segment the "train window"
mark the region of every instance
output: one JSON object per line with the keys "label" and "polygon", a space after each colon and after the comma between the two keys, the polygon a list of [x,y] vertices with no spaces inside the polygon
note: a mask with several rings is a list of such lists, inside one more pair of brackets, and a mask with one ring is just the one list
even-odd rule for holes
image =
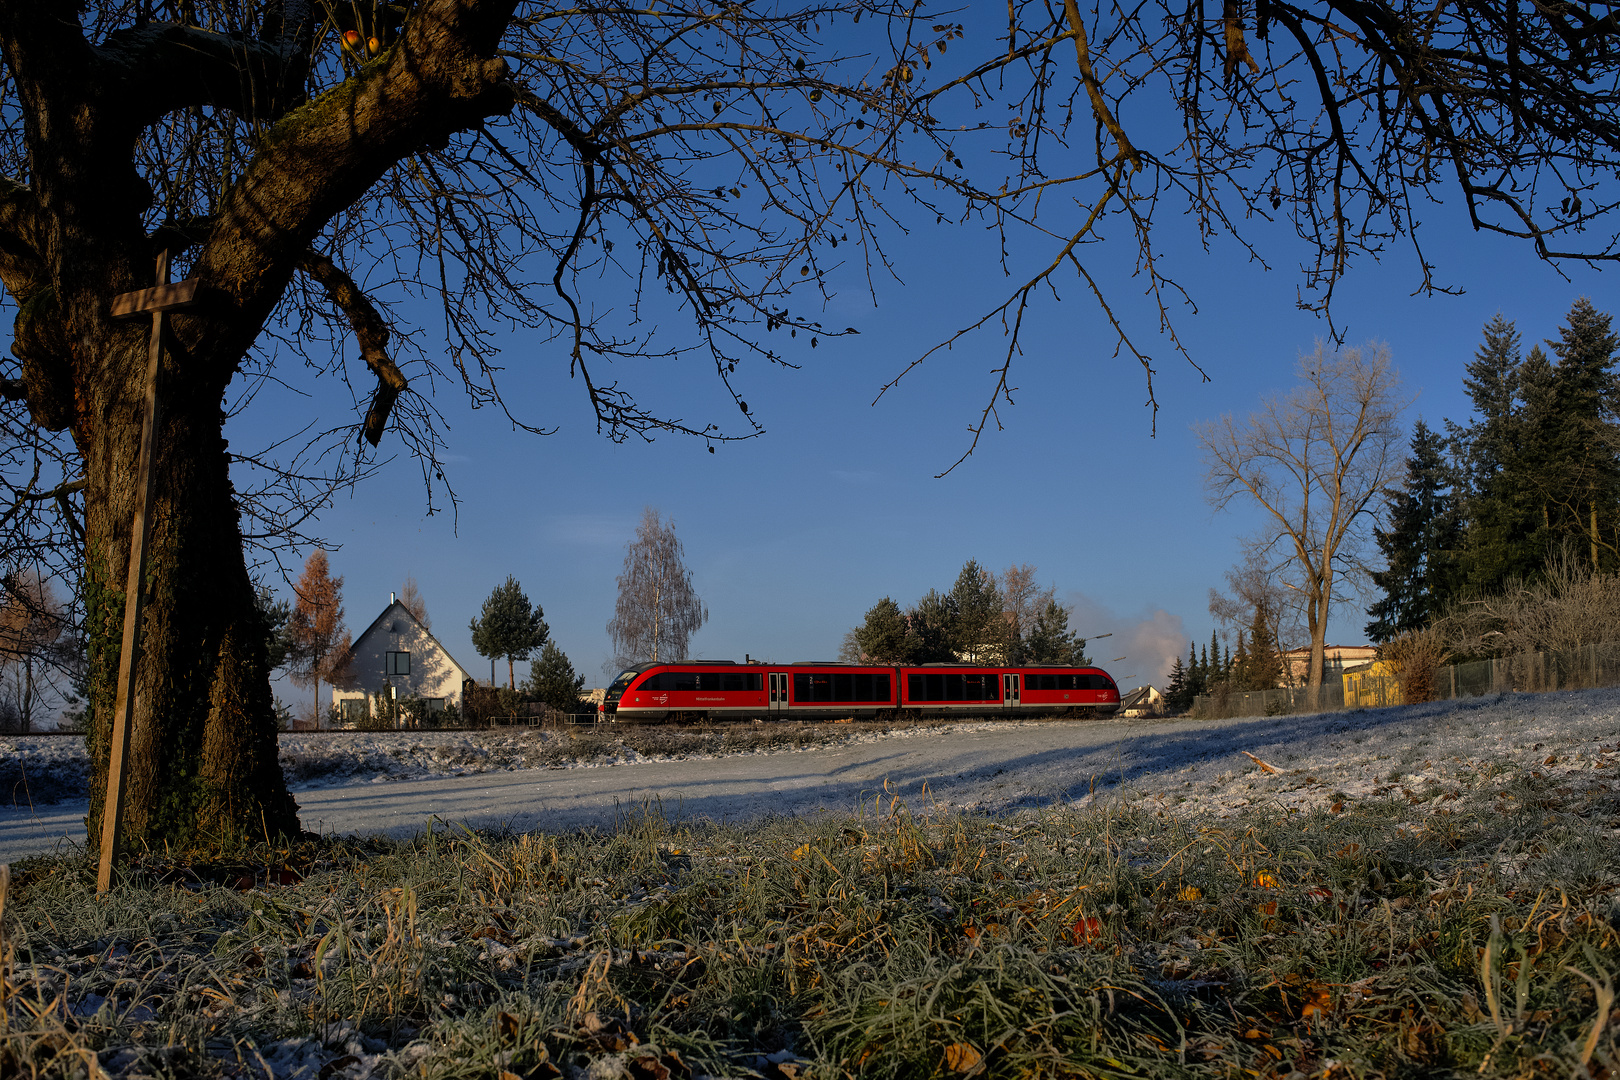
{"label": "train window", "polygon": [[907,701],[919,701],[926,700],[925,678],[921,675],[913,674],[907,676],[906,693]]}
{"label": "train window", "polygon": [[941,674],[928,674],[926,678],[927,693],[924,700],[939,701],[946,700],[946,677]]}
{"label": "train window", "polygon": [[1056,676],[1056,689],[1061,690],[1072,690],[1080,688],[1077,683],[1077,676],[1072,674],[1065,674]]}
{"label": "train window", "polygon": [[846,673],[838,673],[831,676],[832,686],[831,700],[845,702],[855,700],[853,686],[853,676]]}
{"label": "train window", "polygon": [[678,692],[689,692],[698,690],[698,674],[690,672],[678,671],[665,673],[665,680],[668,684],[668,689]]}
{"label": "train window", "polygon": [[716,677],[720,679],[720,688],[724,691],[760,691],[763,687],[763,676],[759,673],[726,672]]}
{"label": "train window", "polygon": [[830,675],[820,673],[794,673],[793,678],[793,697],[795,702],[829,702],[833,700],[832,692],[833,688]]}
{"label": "train window", "polygon": [[889,702],[893,700],[890,688],[890,675],[885,674],[873,676],[873,696],[868,700],[879,702]]}

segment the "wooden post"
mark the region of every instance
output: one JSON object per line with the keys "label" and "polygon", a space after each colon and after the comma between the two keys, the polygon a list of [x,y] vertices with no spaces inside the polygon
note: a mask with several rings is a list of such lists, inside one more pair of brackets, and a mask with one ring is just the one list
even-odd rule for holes
{"label": "wooden post", "polygon": [[115,296],[110,312],[114,318],[130,318],[151,314],[152,324],[147,368],[142,437],[138,463],[138,488],[133,520],[125,599],[124,623],[102,829],[97,887],[98,895],[109,890],[122,825],[126,768],[134,709],[135,666],[147,563],[146,552],[152,505],[152,479],[155,433],[158,417],[158,383],[166,312],[191,307],[197,295],[195,278],[173,285],[168,282],[168,253],[166,249],[156,257],[156,287]]}

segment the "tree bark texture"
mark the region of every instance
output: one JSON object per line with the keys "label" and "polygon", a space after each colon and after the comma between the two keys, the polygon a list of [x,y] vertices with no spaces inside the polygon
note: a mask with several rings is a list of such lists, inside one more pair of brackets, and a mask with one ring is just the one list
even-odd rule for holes
{"label": "tree bark texture", "polygon": [[99,843],[135,501],[149,321],[113,322],[108,307],[114,295],[150,286],[155,237],[142,221],[154,198],[131,153],[140,133],[179,107],[227,108],[267,124],[266,134],[195,243],[191,272],[207,299],[196,310],[173,315],[162,366],[146,595],[137,660],[123,843],[130,846],[260,839],[298,832],[297,809],[279,769],[268,654],[246,565],[223,428],[225,391],[317,236],[330,220],[412,150],[512,107],[503,62],[491,55],[513,1],[425,0],[394,47],[326,94],[287,112],[285,86],[301,87],[308,56],[286,32],[280,41],[216,35],[191,26],[148,24],[89,41],[72,3],[0,1],[0,45],[23,111],[32,172],[25,183],[0,178],[0,281],[18,304],[13,344],[33,422],[51,431],[69,430],[84,467],[86,598],[90,661],[91,844]]}

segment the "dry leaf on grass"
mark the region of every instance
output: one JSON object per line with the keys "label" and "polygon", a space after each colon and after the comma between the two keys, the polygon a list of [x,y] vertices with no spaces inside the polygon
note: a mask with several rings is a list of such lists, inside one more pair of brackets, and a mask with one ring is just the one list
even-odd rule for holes
{"label": "dry leaf on grass", "polygon": [[1273,774],[1280,774],[1282,770],[1264,761],[1251,753],[1247,751],[1239,751],[1243,754],[1257,764],[1264,773]]}

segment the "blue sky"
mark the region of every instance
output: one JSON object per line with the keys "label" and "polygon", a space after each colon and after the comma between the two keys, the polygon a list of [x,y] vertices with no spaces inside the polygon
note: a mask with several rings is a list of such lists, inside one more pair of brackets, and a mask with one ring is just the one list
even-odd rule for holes
{"label": "blue sky", "polygon": [[[1261,524],[1249,510],[1215,514],[1206,502],[1194,425],[1228,411],[1242,414],[1292,383],[1294,363],[1329,327],[1296,305],[1304,249],[1281,229],[1255,226],[1274,268],[1264,269],[1227,237],[1200,248],[1187,217],[1164,213],[1155,232],[1167,268],[1198,304],[1170,313],[1208,382],[1173,352],[1133,270],[1134,245],[1121,234],[1083,253],[1121,316],[1156,361],[1157,433],[1140,366],[1114,354],[1114,340],[1096,304],[1071,280],[1032,314],[1014,372],[1016,406],[1000,410],[1005,430],[987,432],[974,455],[943,479],[934,478],[963,452],[1006,345],[995,331],[932,358],[873,406],[878,390],[909,362],[1008,294],[992,235],[975,228],[921,228],[887,237],[900,280],[877,279],[875,303],[855,262],[832,272],[833,301],[810,317],[860,330],[859,336],[783,343],[801,371],[746,365],[733,377],[766,435],[716,448],[673,435],[615,446],[597,434],[581,385],[568,381],[566,347],[514,333],[505,341],[504,397],[525,421],[558,429],[546,437],[517,432],[494,410],[471,411],[459,390],[442,384],[434,401],[449,423],[446,474],[460,497],[460,514],[427,517],[419,473],[391,433],[382,447],[399,455],[365,486],[339,497],[314,528],[332,542],[333,572],[343,575],[349,627],[362,631],[409,574],[419,583],[438,637],[469,670],[488,676],[467,627],[491,589],[511,573],[543,607],[554,638],[594,686],[611,654],[606,632],[625,546],[646,505],[673,517],[710,620],[691,642],[694,657],[833,658],[843,635],[885,594],[906,606],[930,588],[947,589],[968,557],[994,569],[1027,562],[1075,608],[1071,628],[1100,640],[1091,654],[1124,683],[1162,682],[1171,656],[1209,638],[1208,591],[1240,557],[1240,539]],[[1499,311],[1516,322],[1527,343],[1552,335],[1578,295],[1613,310],[1607,281],[1588,267],[1539,264],[1526,246],[1470,231],[1460,202],[1422,205],[1417,234],[1441,284],[1464,290],[1461,296],[1416,296],[1418,264],[1400,241],[1381,263],[1363,259],[1339,287],[1334,314],[1349,343],[1386,341],[1414,400],[1405,421],[1467,418],[1460,379],[1486,321]],[[702,363],[621,365],[612,373],[654,410],[697,423],[731,424],[738,414]],[[234,445],[252,445],[289,414],[327,426],[355,422],[343,392],[294,401],[270,391],[229,430]],[[1361,643],[1364,604],[1345,605],[1332,618],[1330,642]],[[1014,248],[1015,278],[1050,253]],[[277,685],[288,702],[308,700],[305,690]],[[1155,132],[1138,125],[1134,140],[1152,146]]]}
{"label": "blue sky", "polygon": [[[554,638],[594,685],[611,653],[606,633],[625,545],[646,505],[673,517],[710,620],[691,643],[694,657],[832,658],[844,633],[884,594],[907,605],[932,586],[947,589],[968,557],[994,568],[1028,562],[1076,608],[1072,626],[1084,634],[1114,633],[1091,653],[1125,683],[1162,680],[1169,657],[1211,634],[1206,595],[1239,557],[1239,539],[1259,523],[1250,512],[1211,512],[1192,425],[1226,411],[1248,412],[1265,393],[1289,387],[1295,361],[1328,327],[1295,305],[1296,274],[1253,266],[1228,242],[1182,255],[1179,268],[1199,307],[1177,314],[1181,333],[1209,382],[1171,354],[1134,282],[1120,274],[1108,282],[1158,355],[1158,424],[1154,435],[1140,367],[1116,357],[1097,308],[1074,290],[1035,320],[1015,372],[1017,407],[1001,411],[1006,430],[989,433],[971,458],[944,479],[934,478],[963,451],[1001,345],[997,337],[930,361],[874,406],[870,403],[884,382],[1005,281],[926,231],[895,246],[907,279],[883,287],[875,307],[854,289],[836,299],[825,321],[863,331],[802,352],[803,370],[745,369],[738,382],[767,435],[716,449],[679,437],[615,445],[595,434],[588,407],[559,347],[512,340],[506,356],[508,398],[525,417],[559,429],[545,438],[514,431],[492,411],[471,412],[457,391],[436,397],[450,424],[448,476],[461,498],[459,517],[427,516],[416,466],[402,456],[322,515],[318,530],[333,541],[352,630],[362,630],[409,574],[418,581],[440,640],[473,672],[488,674],[466,627],[491,589],[511,573],[544,608]],[[1414,400],[1405,420],[1467,417],[1461,379],[1485,321],[1501,310],[1530,342],[1552,335],[1577,295],[1613,309],[1601,276],[1568,266],[1569,281],[1507,241],[1470,233],[1450,208],[1436,207],[1419,232],[1444,281],[1467,290],[1463,296],[1414,297],[1415,266],[1401,255],[1359,267],[1341,289],[1336,312],[1351,341],[1385,340]],[[638,375],[643,395],[686,416],[728,421],[730,406],[696,370]],[[1329,640],[1362,642],[1360,605],[1339,608]],[[306,692],[279,687],[290,702]]]}

